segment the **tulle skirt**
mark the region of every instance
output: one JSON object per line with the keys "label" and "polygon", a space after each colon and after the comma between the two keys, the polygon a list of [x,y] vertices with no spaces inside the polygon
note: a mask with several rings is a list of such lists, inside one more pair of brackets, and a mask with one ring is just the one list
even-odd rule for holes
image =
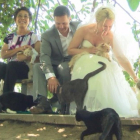
{"label": "tulle skirt", "polygon": [[[84,101],[84,105],[82,106],[86,106],[87,110],[90,111],[97,111],[109,107],[114,109],[118,113],[120,117],[139,117],[138,112],[137,105],[138,103],[135,92],[132,90],[128,82],[126,81],[121,68],[116,61],[112,60],[111,61],[111,62],[107,59],[103,57],[91,54],[86,54],[82,56],[76,61],[76,62],[71,73],[72,75],[72,80],[79,78],[83,78],[86,74],[97,69],[101,67],[102,65],[98,63],[100,61],[105,63],[107,67],[106,68],[106,69],[102,71],[98,74],[90,78],[88,82],[89,86]],[[75,114],[76,110],[76,107],[75,102],[72,102],[70,106],[70,114]]]}

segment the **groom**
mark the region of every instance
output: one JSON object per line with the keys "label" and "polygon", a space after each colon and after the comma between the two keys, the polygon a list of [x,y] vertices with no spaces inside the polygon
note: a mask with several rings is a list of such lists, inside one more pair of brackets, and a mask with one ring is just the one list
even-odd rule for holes
{"label": "groom", "polygon": [[57,86],[62,84],[68,81],[70,81],[71,76],[70,75],[70,71],[68,65],[68,63],[72,57],[67,54],[67,48],[76,30],[77,26],[80,22],[73,22],[71,21],[70,12],[68,8],[64,6],[58,6],[54,11],[54,19],[55,25],[54,25],[48,30],[44,33],[42,35],[42,39],[41,37],[42,43],[41,48],[40,53],[41,51],[40,59],[40,63],[34,65],[33,74],[33,93],[34,99],[36,98],[39,93],[42,97],[40,98],[37,106],[34,106],[30,108],[31,113],[35,114],[48,112],[47,111],[47,104],[48,106],[47,99],[47,93],[48,89],[51,93],[54,93],[54,98],[52,98],[57,100],[56,94]]}

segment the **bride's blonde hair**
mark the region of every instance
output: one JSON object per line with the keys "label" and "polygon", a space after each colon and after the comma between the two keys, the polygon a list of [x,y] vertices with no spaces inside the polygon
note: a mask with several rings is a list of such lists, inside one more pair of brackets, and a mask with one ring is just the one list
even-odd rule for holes
{"label": "bride's blonde hair", "polygon": [[98,9],[95,15],[96,21],[98,23],[102,22],[107,19],[115,20],[115,15],[111,9],[107,8],[101,8],[103,9]]}

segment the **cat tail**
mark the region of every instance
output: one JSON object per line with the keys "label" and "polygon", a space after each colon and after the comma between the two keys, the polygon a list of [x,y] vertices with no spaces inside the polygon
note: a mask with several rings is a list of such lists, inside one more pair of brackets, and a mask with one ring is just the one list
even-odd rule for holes
{"label": "cat tail", "polygon": [[107,124],[104,128],[103,132],[100,137],[99,140],[101,140],[106,139],[106,138],[109,134],[114,124],[114,118],[109,120],[108,120]]}
{"label": "cat tail", "polygon": [[98,63],[102,65],[103,66],[98,69],[94,71],[87,74],[84,78],[87,82],[89,78],[99,73],[105,69],[106,68],[106,64],[105,63],[99,61]]}
{"label": "cat tail", "polygon": [[69,63],[69,66],[71,70],[72,70],[75,63],[82,55],[88,54],[88,52],[84,51],[86,52],[79,53],[81,54],[74,55]]}

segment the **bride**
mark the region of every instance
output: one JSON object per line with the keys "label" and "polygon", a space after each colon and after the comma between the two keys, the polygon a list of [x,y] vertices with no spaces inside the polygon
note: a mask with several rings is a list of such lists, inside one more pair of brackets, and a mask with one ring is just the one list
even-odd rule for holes
{"label": "bride", "polygon": [[[124,54],[121,48],[122,43],[119,39],[119,36],[116,36],[114,32],[111,30],[115,21],[115,15],[112,9],[106,7],[102,7],[97,10],[95,14],[95,18],[96,22],[94,23],[85,24],[79,28],[77,30],[68,48],[69,55],[74,55],[81,54],[80,58],[78,58],[75,62],[71,73],[72,75],[71,81],[78,78],[83,78],[86,74],[97,69],[102,66],[97,62],[101,61],[105,63],[107,67],[106,69],[93,77],[89,79],[88,85],[88,90],[85,97],[84,101],[84,105],[88,111],[96,111],[105,108],[109,107],[114,109],[118,113],[120,117],[138,117],[138,111],[137,106],[138,102],[136,96],[136,95],[129,85],[124,76],[122,70],[122,68],[127,71],[136,83],[139,80],[135,74],[131,65],[127,58]],[[96,46],[101,43],[106,43],[111,45],[112,51],[112,55],[111,62],[104,57],[95,55],[97,51]],[[70,114],[74,114],[76,110],[76,106],[73,101],[70,106]],[[88,52],[85,55],[84,52]],[[114,61],[114,55],[116,59]]]}

